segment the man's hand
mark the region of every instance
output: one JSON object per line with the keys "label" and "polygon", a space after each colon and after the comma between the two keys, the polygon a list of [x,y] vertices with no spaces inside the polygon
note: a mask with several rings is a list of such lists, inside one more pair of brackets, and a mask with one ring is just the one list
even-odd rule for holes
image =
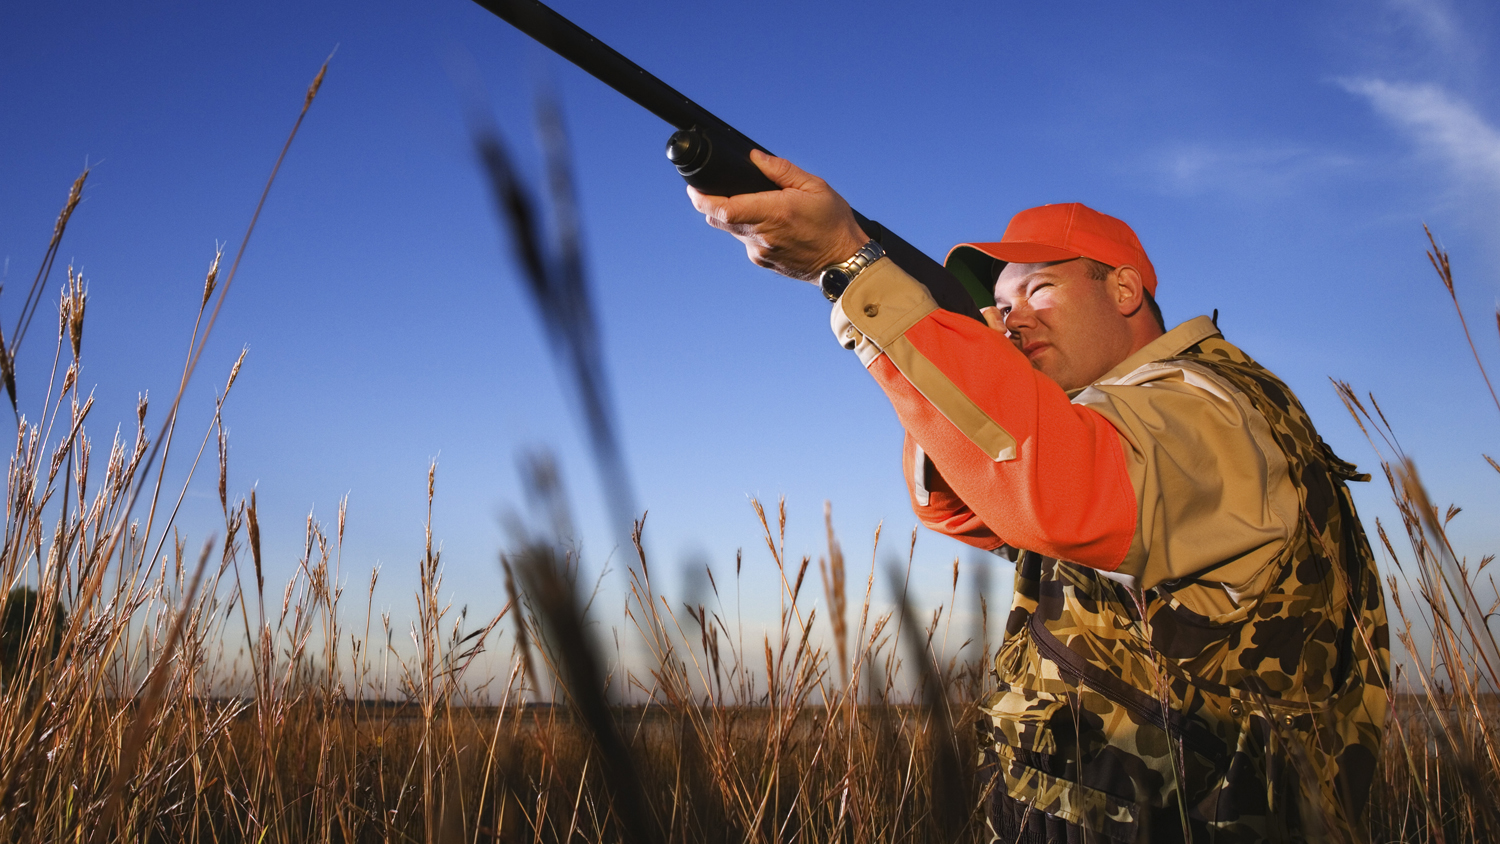
{"label": "man's hand", "polygon": [[726,197],[705,195],[690,186],[686,189],[695,209],[704,214],[708,223],[731,234],[744,243],[751,262],[795,279],[815,282],[824,267],[850,259],[869,239],[856,222],[849,204],[821,179],[803,171],[790,162],[756,150],[751,153],[752,162],[781,190]]}

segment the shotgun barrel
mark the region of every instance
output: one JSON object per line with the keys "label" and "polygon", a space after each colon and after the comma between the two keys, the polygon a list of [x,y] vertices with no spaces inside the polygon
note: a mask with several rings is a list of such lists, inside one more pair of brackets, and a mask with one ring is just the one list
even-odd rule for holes
{"label": "shotgun barrel", "polygon": [[[673,126],[676,130],[667,143],[667,157],[687,182],[705,193],[726,196],[777,189],[748,158],[752,149],[768,150],[538,0],[474,0],[477,4]],[[941,308],[983,321],[978,303],[989,304],[993,301],[984,281],[967,277],[961,281],[937,262],[884,227],[854,211],[858,223],[865,233],[879,242],[893,262],[927,287]]]}

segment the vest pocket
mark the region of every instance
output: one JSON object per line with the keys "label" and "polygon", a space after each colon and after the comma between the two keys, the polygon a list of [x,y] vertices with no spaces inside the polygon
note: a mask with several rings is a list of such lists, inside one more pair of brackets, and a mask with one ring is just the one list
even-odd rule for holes
{"label": "vest pocket", "polygon": [[1138,804],[1070,780],[1057,777],[1030,765],[1022,758],[1025,752],[1019,752],[997,741],[986,752],[986,766],[995,778],[993,788],[1038,813],[1059,819],[1086,832],[1083,839],[1133,843],[1139,839],[1141,808]]}
{"label": "vest pocket", "polygon": [[1025,689],[1007,689],[992,693],[981,702],[980,709],[990,717],[992,738],[996,741],[1017,749],[1044,754],[1052,754],[1058,752],[1058,743],[1051,727],[1051,720],[1068,705],[1068,701],[1047,693]]}
{"label": "vest pocket", "polygon": [[1069,648],[1048,629],[1039,614],[1033,614],[1030,620],[1031,637],[1042,656],[1056,664],[1060,673],[1077,683],[1087,686],[1128,711],[1141,723],[1152,725],[1183,746],[1218,764],[1225,762],[1228,750],[1223,740],[1203,722],[1187,715],[1096,665]]}

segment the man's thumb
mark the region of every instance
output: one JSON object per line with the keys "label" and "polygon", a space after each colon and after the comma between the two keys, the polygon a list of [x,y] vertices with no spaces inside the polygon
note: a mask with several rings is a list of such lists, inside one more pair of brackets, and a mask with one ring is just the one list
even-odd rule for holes
{"label": "man's thumb", "polygon": [[812,179],[811,175],[802,170],[790,161],[769,154],[757,149],[751,151],[751,159],[765,176],[781,188],[801,188]]}
{"label": "man's thumb", "polygon": [[1009,332],[1004,322],[1004,318],[997,307],[992,306],[981,308],[981,312],[987,325],[993,329],[1004,333]]}

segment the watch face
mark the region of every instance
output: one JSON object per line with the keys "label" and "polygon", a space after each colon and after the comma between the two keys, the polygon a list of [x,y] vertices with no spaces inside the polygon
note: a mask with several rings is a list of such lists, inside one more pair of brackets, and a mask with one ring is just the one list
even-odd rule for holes
{"label": "watch face", "polygon": [[826,297],[831,301],[835,301],[850,284],[850,278],[844,270],[835,267],[825,269],[820,277],[820,286]]}

